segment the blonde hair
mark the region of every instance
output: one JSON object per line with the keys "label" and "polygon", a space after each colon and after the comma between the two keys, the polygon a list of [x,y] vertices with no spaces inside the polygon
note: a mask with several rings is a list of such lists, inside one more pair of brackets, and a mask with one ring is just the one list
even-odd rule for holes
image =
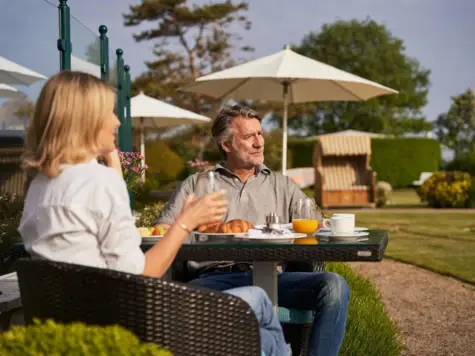
{"label": "blonde hair", "polygon": [[86,160],[99,150],[98,135],[103,126],[104,121],[110,117],[114,110],[115,96],[114,90],[103,81],[91,75],[85,73],[72,71],[62,71],[49,79],[42,89],[36,104],[34,115],[28,126],[25,142],[25,151],[22,159],[24,168],[31,174],[42,173],[50,178],[58,176],[61,172],[60,164],[77,164]]}

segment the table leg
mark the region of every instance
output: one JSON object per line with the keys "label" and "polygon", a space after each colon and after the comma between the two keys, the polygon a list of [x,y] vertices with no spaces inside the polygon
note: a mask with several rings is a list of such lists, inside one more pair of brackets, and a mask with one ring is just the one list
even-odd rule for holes
{"label": "table leg", "polygon": [[257,261],[253,261],[253,285],[261,287],[266,292],[275,308],[277,307],[278,298],[277,287],[277,262]]}

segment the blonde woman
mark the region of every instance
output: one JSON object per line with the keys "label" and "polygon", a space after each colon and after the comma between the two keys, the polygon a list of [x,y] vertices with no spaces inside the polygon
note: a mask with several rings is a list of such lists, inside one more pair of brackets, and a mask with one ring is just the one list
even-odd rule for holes
{"label": "blonde woman", "polygon": [[[34,116],[29,125],[26,137],[23,165],[34,178],[29,187],[19,228],[26,250],[32,255],[52,260],[110,269],[160,278],[171,265],[180,247],[191,231],[199,225],[220,220],[226,210],[227,203],[224,199],[224,190],[198,199],[189,198],[176,221],[161,240],[144,254],[140,248],[141,239],[131,212],[129,197],[122,175],[120,163],[115,146],[116,132],[120,124],[114,113],[115,94],[113,89],[96,77],[80,72],[64,71],[50,78],[43,88],[37,102]],[[263,350],[267,356],[288,354],[280,325],[273,312],[272,305],[263,291],[255,287],[233,289],[229,293],[242,298],[254,309],[260,325]],[[106,166],[97,163],[97,156],[105,157]]]}

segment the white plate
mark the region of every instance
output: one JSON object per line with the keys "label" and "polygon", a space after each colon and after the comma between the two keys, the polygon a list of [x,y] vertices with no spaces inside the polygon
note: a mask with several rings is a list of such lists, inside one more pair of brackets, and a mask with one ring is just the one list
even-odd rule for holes
{"label": "white plate", "polygon": [[292,243],[296,239],[305,238],[309,236],[307,234],[297,233],[292,233],[284,235],[275,235],[265,234],[261,235],[249,236],[248,233],[242,233],[240,234],[236,234],[234,237],[236,240],[239,239],[246,241],[258,242],[273,243],[277,244],[286,243]]}
{"label": "white plate", "polygon": [[[291,223],[286,223],[288,224],[280,224],[280,228],[283,229],[287,229],[292,230],[293,228]],[[267,226],[265,225],[257,225],[256,224],[255,229],[263,229]]]}
{"label": "white plate", "polygon": [[317,231],[316,236],[324,237],[329,238],[348,239],[353,239],[368,236],[369,232],[365,231],[355,232],[350,235],[348,234],[334,234],[331,232],[323,232]]}
{"label": "white plate", "polygon": [[195,231],[193,232],[195,235],[202,236],[219,237],[231,237],[236,235],[236,233],[203,233]]}
{"label": "white plate", "polygon": [[[354,233],[355,232],[364,232],[369,230],[369,228],[363,227],[355,227]],[[331,232],[331,228],[319,228],[317,231],[318,233],[323,232]]]}
{"label": "white plate", "polygon": [[163,238],[163,235],[153,235],[155,236],[150,236],[142,237],[142,242],[147,243],[155,243],[159,241]]}

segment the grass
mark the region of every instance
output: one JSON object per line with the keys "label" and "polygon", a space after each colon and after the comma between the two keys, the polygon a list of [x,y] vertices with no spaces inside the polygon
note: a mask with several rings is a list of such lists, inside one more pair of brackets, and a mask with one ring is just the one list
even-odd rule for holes
{"label": "grass", "polygon": [[339,355],[342,356],[396,356],[400,355],[402,349],[397,329],[387,314],[378,292],[375,287],[369,280],[354,273],[350,267],[343,263],[326,263],[326,271],[338,273],[348,282],[351,293],[351,298],[349,307],[347,324],[345,337]]}
{"label": "grass", "polygon": [[454,277],[462,281],[475,285],[475,214],[456,212],[447,213],[429,212],[404,212],[380,213],[376,210],[372,212],[357,212],[357,225],[378,229],[389,230],[389,242],[385,256],[393,259],[412,264],[446,275]]}
{"label": "grass", "polygon": [[387,206],[388,208],[405,207],[425,207],[425,204],[421,203],[418,195],[415,189],[399,189],[392,192],[391,197],[391,203]]}

